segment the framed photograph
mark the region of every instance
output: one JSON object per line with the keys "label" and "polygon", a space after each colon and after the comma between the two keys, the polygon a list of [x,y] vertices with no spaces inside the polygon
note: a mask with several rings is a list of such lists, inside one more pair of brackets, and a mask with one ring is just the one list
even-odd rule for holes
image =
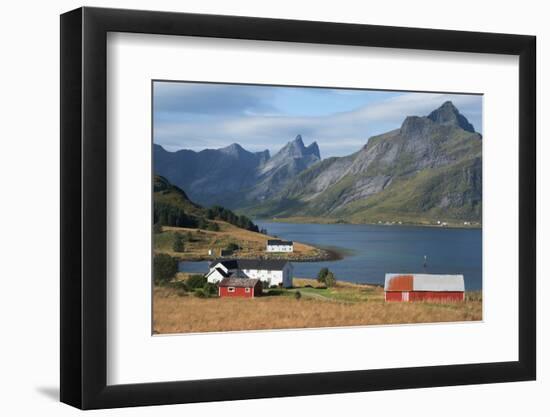
{"label": "framed photograph", "polygon": [[85,409],[305,395],[530,380],[536,377],[535,37],[528,36],[242,17],[92,8],[81,8],[61,15],[61,401]]}

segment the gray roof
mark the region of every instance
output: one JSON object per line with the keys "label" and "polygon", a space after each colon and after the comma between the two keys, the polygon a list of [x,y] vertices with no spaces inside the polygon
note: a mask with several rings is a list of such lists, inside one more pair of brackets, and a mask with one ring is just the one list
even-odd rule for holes
{"label": "gray roof", "polygon": [[218,285],[222,287],[253,287],[261,281],[258,279],[250,279],[231,277],[229,277],[227,278],[222,279]]}
{"label": "gray roof", "polygon": [[215,271],[216,271],[224,277],[228,277],[232,274],[227,273],[221,268],[217,267],[219,268],[215,268],[215,270],[210,270],[206,276],[208,277]]}
{"label": "gray roof", "polygon": [[282,270],[288,262],[287,260],[273,259],[237,259],[233,260],[223,260],[213,261],[210,265],[211,268],[220,263],[224,265],[228,269],[238,269],[243,270],[247,269],[266,270]]}
{"label": "gray roof", "polygon": [[385,275],[385,290],[389,290],[389,284],[392,278],[399,276],[409,275],[413,277],[413,291],[450,291],[465,292],[464,278],[463,275],[422,274],[401,274],[389,273]]}
{"label": "gray roof", "polygon": [[293,241],[285,241],[277,239],[271,239],[267,241],[268,246],[269,245],[287,245],[291,246],[293,245]]}

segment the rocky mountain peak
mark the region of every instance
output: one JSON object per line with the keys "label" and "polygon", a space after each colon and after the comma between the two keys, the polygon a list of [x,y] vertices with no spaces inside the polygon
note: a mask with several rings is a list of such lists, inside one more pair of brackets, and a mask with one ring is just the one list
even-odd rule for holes
{"label": "rocky mountain peak", "polygon": [[461,114],[451,101],[446,101],[437,109],[432,112],[426,117],[436,123],[443,125],[449,125],[459,127],[469,132],[475,132],[473,125],[468,121],[466,117]]}
{"label": "rocky mountain peak", "polygon": [[306,147],[306,150],[308,154],[316,156],[319,159],[321,159],[319,147],[317,143],[318,142],[313,141],[310,145]]}
{"label": "rocky mountain peak", "polygon": [[218,150],[224,153],[227,154],[234,156],[237,156],[242,153],[247,151],[245,151],[240,145],[236,143],[232,143],[232,144],[226,147],[220,149]]}
{"label": "rocky mountain peak", "polygon": [[403,135],[407,137],[413,138],[417,136],[422,135],[423,133],[428,127],[431,123],[426,117],[412,116],[407,116],[403,122],[400,130]]}

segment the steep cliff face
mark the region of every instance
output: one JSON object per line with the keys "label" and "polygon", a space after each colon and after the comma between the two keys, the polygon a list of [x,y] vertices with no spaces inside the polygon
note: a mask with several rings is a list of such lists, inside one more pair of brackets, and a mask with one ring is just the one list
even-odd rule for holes
{"label": "steep cliff face", "polygon": [[266,161],[269,155],[267,151],[256,153],[248,152],[236,143],[221,149],[208,149],[198,152],[187,150],[182,150],[175,152],[168,152],[158,145],[154,145],[153,155],[154,159],[154,173],[166,178],[173,184],[185,190],[193,201],[206,206],[216,204],[231,206],[236,197],[235,192],[244,188],[252,186],[255,182],[255,173],[258,166]]}
{"label": "steep cliff face", "polygon": [[207,149],[200,152],[185,150],[170,153],[158,145],[154,145],[154,171],[179,187],[186,190],[194,201],[207,206],[218,204],[227,207],[238,207],[249,201],[262,201],[278,193],[295,176],[320,160],[319,148],[315,142],[306,147],[300,135],[290,142],[271,158],[269,151],[257,152],[249,152],[236,143],[220,149]]}
{"label": "steep cliff face", "polygon": [[298,135],[293,141],[289,142],[277,153],[263,164],[258,167],[256,184],[251,189],[246,191],[245,199],[250,202],[264,201],[278,194],[294,178],[309,167],[313,165],[321,160],[319,148],[315,141],[306,147],[303,142],[301,135]]}
{"label": "steep cliff face", "polygon": [[260,216],[321,216],[344,217],[359,221],[370,221],[391,216],[432,216],[443,215],[456,219],[481,220],[481,137],[449,101],[426,117],[411,116],[406,118],[400,128],[371,138],[361,150],[349,156],[341,158],[330,158],[314,165],[300,174],[274,198],[255,208],[253,213]]}

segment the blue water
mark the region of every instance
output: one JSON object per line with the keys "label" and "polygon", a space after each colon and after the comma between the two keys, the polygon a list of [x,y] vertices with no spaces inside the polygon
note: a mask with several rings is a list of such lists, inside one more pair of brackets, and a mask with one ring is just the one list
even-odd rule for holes
{"label": "blue water", "polygon": [[[267,229],[268,233],[282,238],[344,251],[344,259],[336,261],[310,262],[294,262],[294,277],[315,277],[321,267],[327,267],[336,274],[337,279],[353,282],[383,284],[385,273],[423,273],[464,274],[466,290],[478,290],[482,288],[482,234],[480,229],[456,229],[401,226],[353,225],[349,224],[296,224],[256,221],[259,227]],[[181,262],[180,271],[206,273],[208,262]],[[427,258],[427,267],[423,266],[425,254]]]}

